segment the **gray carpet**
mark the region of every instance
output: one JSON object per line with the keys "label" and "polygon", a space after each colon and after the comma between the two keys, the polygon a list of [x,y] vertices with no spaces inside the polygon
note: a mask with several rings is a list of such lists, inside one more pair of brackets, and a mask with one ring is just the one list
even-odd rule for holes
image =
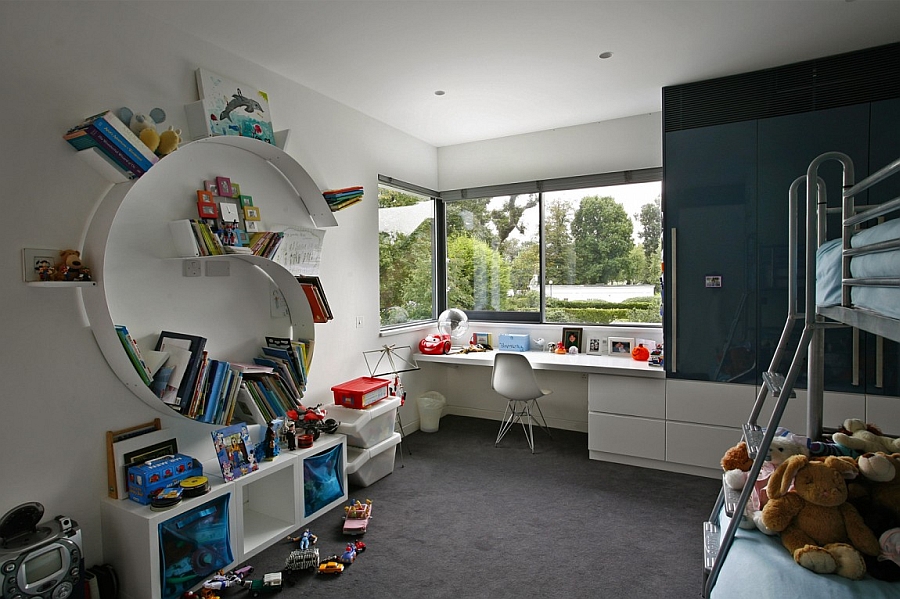
{"label": "gray carpet", "polygon": [[[499,422],[454,416],[445,416],[435,434],[418,432],[407,436],[396,456],[394,472],[363,489],[350,488],[350,498],[373,500],[373,518],[363,539],[368,548],[340,575],[289,573],[280,597],[355,598],[475,598],[534,597],[686,598],[700,595],[702,560],[702,524],[712,508],[721,484],[716,480],[588,460],[587,434],[553,429],[551,440],[544,431],[535,431],[535,455],[531,454],[520,428],[512,430],[496,449],[493,444]],[[310,524],[322,556],[341,553],[349,538],[341,533],[343,509],[339,506]],[[285,558],[297,544],[285,541],[271,547],[247,562],[255,568],[253,579],[283,567]],[[222,598],[245,596],[245,590],[230,589],[221,593]]]}

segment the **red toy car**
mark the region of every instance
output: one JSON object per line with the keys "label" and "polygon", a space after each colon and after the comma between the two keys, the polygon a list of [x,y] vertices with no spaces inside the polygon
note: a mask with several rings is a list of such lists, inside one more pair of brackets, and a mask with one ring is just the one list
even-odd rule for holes
{"label": "red toy car", "polygon": [[430,355],[437,355],[449,353],[451,348],[451,341],[449,335],[430,335],[419,342],[419,349],[420,353]]}

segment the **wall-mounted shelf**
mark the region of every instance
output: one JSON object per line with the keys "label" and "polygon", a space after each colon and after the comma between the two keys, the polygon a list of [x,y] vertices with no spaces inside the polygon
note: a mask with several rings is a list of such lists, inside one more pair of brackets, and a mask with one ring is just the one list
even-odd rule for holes
{"label": "wall-mounted shelf", "polygon": [[[267,335],[314,341],[315,329],[308,301],[293,276],[285,267],[265,258],[240,253],[214,257],[229,263],[224,276],[185,278],[169,228],[170,221],[197,216],[195,196],[203,181],[222,174],[256,192],[265,218],[275,218],[274,223],[311,228],[337,225],[323,197],[304,169],[280,149],[255,139],[224,135],[191,142],[163,160],[138,179],[114,185],[98,205],[88,229],[83,254],[92,268],[94,284],[81,295],[97,343],[117,377],[143,402],[169,415],[177,414],[144,384],[129,360],[116,333],[115,325],[125,325],[142,347],[152,347],[161,329],[206,337],[210,358],[252,362]],[[279,290],[288,310],[283,314],[270,314],[271,290]]]}
{"label": "wall-mounted shelf", "polygon": [[26,286],[35,287],[63,288],[70,287],[90,287],[98,285],[96,281],[34,281],[34,282],[25,282]]}

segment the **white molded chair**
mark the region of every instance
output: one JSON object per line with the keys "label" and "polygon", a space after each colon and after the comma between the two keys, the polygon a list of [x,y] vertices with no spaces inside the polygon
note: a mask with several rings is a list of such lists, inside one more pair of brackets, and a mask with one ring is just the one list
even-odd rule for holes
{"label": "white molded chair", "polygon": [[[550,435],[547,425],[539,404],[538,399],[550,394],[551,390],[541,389],[537,382],[534,372],[526,356],[520,353],[496,353],[494,361],[491,385],[493,390],[508,400],[501,427],[495,442],[495,447],[515,423],[521,423],[532,453],[534,453],[534,446],[532,425],[534,421]],[[541,420],[535,419],[538,414]],[[532,412],[536,407],[537,413]]]}

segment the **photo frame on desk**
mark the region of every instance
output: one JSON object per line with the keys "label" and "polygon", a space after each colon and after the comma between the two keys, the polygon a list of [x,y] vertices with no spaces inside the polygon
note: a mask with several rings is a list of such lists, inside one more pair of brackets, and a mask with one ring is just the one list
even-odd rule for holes
{"label": "photo frame on desk", "polygon": [[609,354],[610,356],[623,357],[631,357],[631,351],[635,346],[635,342],[634,338],[614,337],[608,337]]}
{"label": "photo frame on desk", "polygon": [[602,355],[602,338],[595,336],[590,336],[586,338],[585,353],[589,355]]}
{"label": "photo frame on desk", "polygon": [[582,341],[583,335],[583,328],[564,327],[562,334],[562,341],[567,352],[569,351],[571,347],[576,347],[579,353],[583,351]]}

